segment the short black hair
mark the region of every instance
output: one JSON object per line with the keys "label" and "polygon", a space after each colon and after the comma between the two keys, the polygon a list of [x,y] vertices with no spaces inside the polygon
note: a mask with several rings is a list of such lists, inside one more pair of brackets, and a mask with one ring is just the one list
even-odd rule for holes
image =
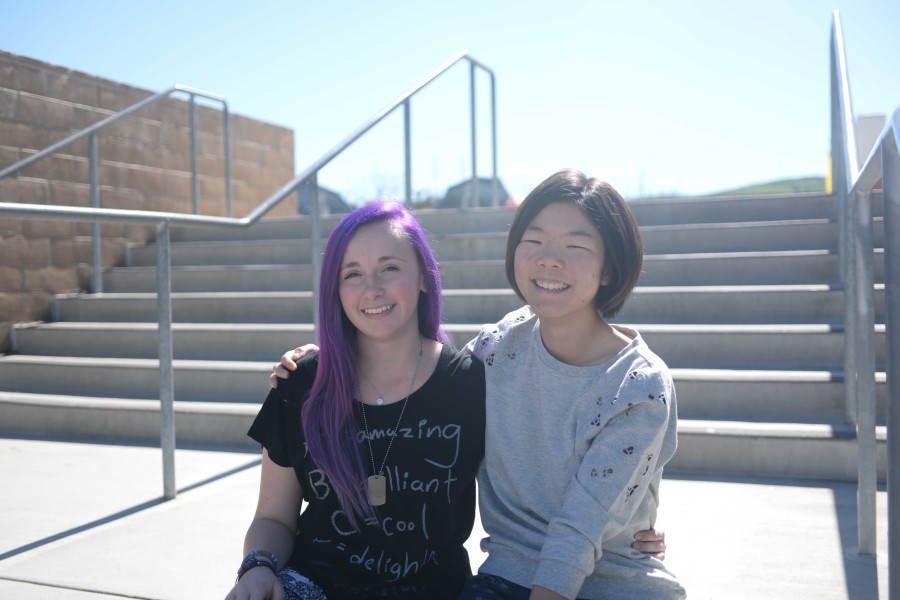
{"label": "short black hair", "polygon": [[607,285],[600,286],[593,305],[604,318],[611,318],[617,315],[636,285],[642,269],[643,249],[639,226],[622,196],[607,182],[594,178],[588,178],[580,171],[568,169],[556,173],[545,180],[532,190],[518,208],[509,232],[506,254],[506,275],[511,286],[521,300],[525,300],[515,281],[515,252],[527,228],[540,211],[554,203],[572,202],[581,208],[602,237],[605,252],[603,268],[609,279]]}

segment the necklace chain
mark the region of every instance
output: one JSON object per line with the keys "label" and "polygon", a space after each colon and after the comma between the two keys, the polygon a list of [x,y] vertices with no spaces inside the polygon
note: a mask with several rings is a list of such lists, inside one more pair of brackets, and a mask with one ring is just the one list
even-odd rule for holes
{"label": "necklace chain", "polygon": [[385,398],[375,386],[370,379],[367,374],[363,373],[362,372],[363,378],[366,382],[375,392],[377,396],[375,400],[376,405],[380,406],[384,404]]}
{"label": "necklace chain", "polygon": [[390,439],[389,444],[380,468],[376,472],[375,468],[374,455],[371,443],[371,436],[367,424],[365,409],[365,404],[361,402],[361,409],[367,441],[370,453],[370,460],[373,471],[373,475],[382,475],[383,473],[385,464],[395,438],[409,398],[413,390],[420,365],[423,352],[423,341],[420,335],[420,346],[415,369],[410,385],[410,387],[405,399],[399,416]]}

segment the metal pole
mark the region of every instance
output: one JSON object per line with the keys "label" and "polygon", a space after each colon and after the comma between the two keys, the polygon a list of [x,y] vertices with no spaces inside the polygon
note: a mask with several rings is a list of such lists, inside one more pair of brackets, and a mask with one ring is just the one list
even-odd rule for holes
{"label": "metal pole", "polygon": [[843,290],[844,294],[844,377],[845,419],[848,424],[856,424],[858,415],[858,376],[859,370],[857,357],[858,327],[859,322],[856,317],[858,311],[857,302],[858,296],[854,287],[858,280],[856,276],[857,261],[854,253],[856,249],[854,238],[855,208],[859,198],[854,194],[848,194],[845,186],[842,190],[842,205],[841,227],[844,232],[841,251],[844,268]]}
{"label": "metal pole", "polygon": [[161,428],[160,441],[162,450],[164,499],[173,499],[176,495],[175,472],[175,439],[172,324],[170,246],[169,221],[164,219],[157,226],[156,244],[157,248],[158,337],[159,369],[159,385]]}
{"label": "metal pole", "polygon": [[857,428],[858,456],[858,488],[857,493],[859,554],[872,556],[876,555],[876,492],[877,478],[876,455],[875,359],[874,344],[874,280],[871,200],[869,192],[855,192],[856,199],[855,244],[854,256],[856,263],[854,270],[856,278],[854,290],[856,314],[857,352]]}
{"label": "metal pole", "polygon": [[196,108],[195,95],[191,93],[189,105],[189,114],[191,137],[190,136],[191,148],[192,193],[193,214],[200,214],[199,203],[199,187],[198,176],[197,153],[196,122]]}
{"label": "metal pole", "polygon": [[[96,221],[92,225],[92,255],[93,267],[91,281],[92,293],[103,293],[102,254],[101,225]],[[96,134],[89,134],[89,156],[91,208],[100,208],[98,173],[98,150]]]}
{"label": "metal pole", "polygon": [[499,185],[497,163],[497,133],[496,110],[496,102],[495,79],[493,73],[490,74],[491,90],[491,97],[492,149],[492,206],[499,206]]}
{"label": "metal pole", "polygon": [[[309,189],[309,209],[311,222],[310,235],[310,244],[312,275],[312,290],[313,300],[312,305],[314,329],[317,337],[319,332],[319,281],[322,259],[320,245],[321,232],[317,176],[315,172],[308,181]],[[319,340],[320,345],[323,340]]]}
{"label": "metal pole", "polygon": [[831,144],[832,192],[837,201],[838,241],[840,271],[839,275],[844,297],[844,417],[847,424],[855,424],[857,416],[856,375],[856,348],[854,295],[852,291],[853,275],[853,245],[850,231],[854,220],[852,203],[848,195],[848,188],[845,156],[846,148],[843,132],[839,79],[839,71],[834,36],[831,45]]}
{"label": "metal pole", "polygon": [[404,113],[404,142],[405,196],[405,205],[410,209],[412,205],[411,174],[411,138],[410,115],[410,102],[408,98],[403,101]]}
{"label": "metal pole", "polygon": [[[886,233],[900,228],[900,157],[896,144],[882,141],[884,217],[884,232],[885,315],[887,342],[886,364],[887,384],[887,441],[888,555],[889,599],[900,600],[900,428],[900,356],[900,242],[897,235]],[[894,141],[898,133],[895,129]]]}
{"label": "metal pole", "polygon": [[233,192],[231,170],[231,154],[230,131],[230,119],[227,104],[223,105],[224,133],[224,145],[225,173],[226,197],[227,217],[233,217]]}
{"label": "metal pole", "polygon": [[470,127],[471,149],[471,166],[472,174],[471,179],[469,201],[466,206],[479,206],[477,191],[477,165],[476,142],[477,138],[476,133],[476,81],[475,64],[470,61]]}

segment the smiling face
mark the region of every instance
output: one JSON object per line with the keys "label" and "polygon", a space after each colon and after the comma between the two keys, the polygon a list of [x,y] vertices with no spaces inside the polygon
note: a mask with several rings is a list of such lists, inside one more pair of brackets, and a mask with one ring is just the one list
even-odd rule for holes
{"label": "smiling face", "polygon": [[360,227],[350,240],[342,258],[339,276],[339,297],[345,314],[358,331],[359,335],[379,340],[393,339],[408,334],[418,335],[418,301],[420,292],[425,292],[424,278],[415,252],[399,228],[394,226],[390,221],[382,220]]}
{"label": "smiling face", "polygon": [[596,228],[579,206],[570,202],[554,202],[542,209],[528,225],[515,249],[514,262],[515,282],[522,296],[542,321],[557,319],[597,318],[594,301],[600,286],[608,284],[608,275],[603,272],[605,251],[603,240]]}

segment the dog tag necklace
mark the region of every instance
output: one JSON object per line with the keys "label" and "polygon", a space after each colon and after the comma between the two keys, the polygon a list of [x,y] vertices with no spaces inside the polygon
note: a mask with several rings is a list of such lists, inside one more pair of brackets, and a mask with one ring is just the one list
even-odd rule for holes
{"label": "dog tag necklace", "polygon": [[[370,458],[373,474],[367,480],[368,502],[373,506],[380,506],[386,503],[386,479],[384,475],[384,467],[403,416],[407,403],[412,392],[418,372],[423,352],[423,341],[420,335],[420,346],[415,369],[407,396],[404,400],[398,419],[392,434],[380,468],[376,470],[370,435],[367,423],[364,404],[360,402],[366,437],[370,453]],[[379,395],[379,399],[383,401],[383,397]]]}

